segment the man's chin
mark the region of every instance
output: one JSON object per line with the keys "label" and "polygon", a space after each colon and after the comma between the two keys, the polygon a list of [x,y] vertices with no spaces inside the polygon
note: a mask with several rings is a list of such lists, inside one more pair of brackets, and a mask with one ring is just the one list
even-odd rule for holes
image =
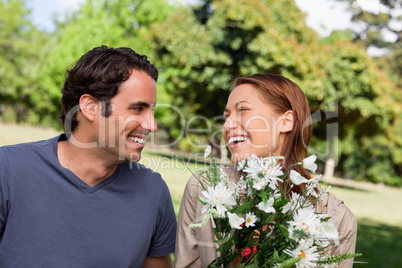
{"label": "man's chin", "polygon": [[127,162],[132,162],[130,163],[137,162],[141,159],[141,152],[136,152],[134,153],[130,153],[129,158],[128,156]]}

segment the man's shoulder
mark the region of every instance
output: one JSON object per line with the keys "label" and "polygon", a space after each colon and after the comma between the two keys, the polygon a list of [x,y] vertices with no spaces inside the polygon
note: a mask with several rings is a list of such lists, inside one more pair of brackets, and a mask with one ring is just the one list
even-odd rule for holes
{"label": "man's shoulder", "polygon": [[20,143],[16,144],[8,145],[4,145],[0,147],[0,150],[8,152],[18,151],[22,151],[30,148],[34,148],[43,146],[51,143],[56,139],[60,136],[58,136],[45,140],[41,140],[29,142]]}
{"label": "man's shoulder", "polygon": [[127,162],[129,163],[122,164],[123,169],[125,174],[128,174],[128,176],[133,176],[137,179],[138,179],[147,183],[156,184],[163,184],[167,185],[163,178],[162,174],[151,169],[138,162]]}
{"label": "man's shoulder", "polygon": [[10,162],[18,161],[19,162],[26,160],[27,161],[35,161],[35,155],[48,155],[52,147],[52,143],[59,137],[55,137],[50,139],[24,143],[22,143],[11,145],[5,145],[0,148],[0,159],[6,158]]}
{"label": "man's shoulder", "polygon": [[129,172],[133,172],[134,173],[148,175],[159,177],[161,177],[161,174],[151,169],[140,163],[136,162],[128,162],[124,164],[121,165],[123,165],[125,169],[129,170]]}

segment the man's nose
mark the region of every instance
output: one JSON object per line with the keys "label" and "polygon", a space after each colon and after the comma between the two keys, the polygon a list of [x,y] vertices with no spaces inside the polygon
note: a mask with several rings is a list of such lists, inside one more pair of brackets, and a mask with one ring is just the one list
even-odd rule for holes
{"label": "man's nose", "polygon": [[149,131],[150,132],[155,132],[157,129],[157,125],[154,116],[152,112],[149,113],[149,114],[142,123],[142,128]]}

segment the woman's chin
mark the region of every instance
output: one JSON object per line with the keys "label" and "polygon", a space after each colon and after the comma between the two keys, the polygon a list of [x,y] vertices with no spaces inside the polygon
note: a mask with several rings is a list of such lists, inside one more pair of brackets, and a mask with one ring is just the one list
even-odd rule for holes
{"label": "woman's chin", "polygon": [[246,159],[252,155],[253,154],[247,153],[232,153],[231,158],[231,162],[236,165],[241,161]]}
{"label": "woman's chin", "polygon": [[255,150],[256,151],[244,152],[231,152],[231,162],[236,165],[241,161],[246,159],[252,155],[254,154],[255,155],[258,157],[267,157],[280,155],[275,153],[270,152]]}

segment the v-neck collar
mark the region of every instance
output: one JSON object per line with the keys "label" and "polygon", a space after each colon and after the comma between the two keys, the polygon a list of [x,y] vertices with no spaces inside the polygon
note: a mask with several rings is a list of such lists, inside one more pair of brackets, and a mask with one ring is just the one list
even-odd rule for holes
{"label": "v-neck collar", "polygon": [[106,186],[115,180],[118,176],[120,172],[120,165],[118,165],[115,172],[110,176],[98,183],[92,187],[86,183],[77,176],[70,170],[61,166],[60,162],[59,162],[57,150],[58,150],[58,142],[61,141],[66,141],[67,139],[66,135],[64,133],[59,136],[59,137],[54,139],[53,146],[57,164],[59,165],[60,169],[62,169],[67,177],[77,186],[82,189],[86,191],[90,194],[92,194]]}

